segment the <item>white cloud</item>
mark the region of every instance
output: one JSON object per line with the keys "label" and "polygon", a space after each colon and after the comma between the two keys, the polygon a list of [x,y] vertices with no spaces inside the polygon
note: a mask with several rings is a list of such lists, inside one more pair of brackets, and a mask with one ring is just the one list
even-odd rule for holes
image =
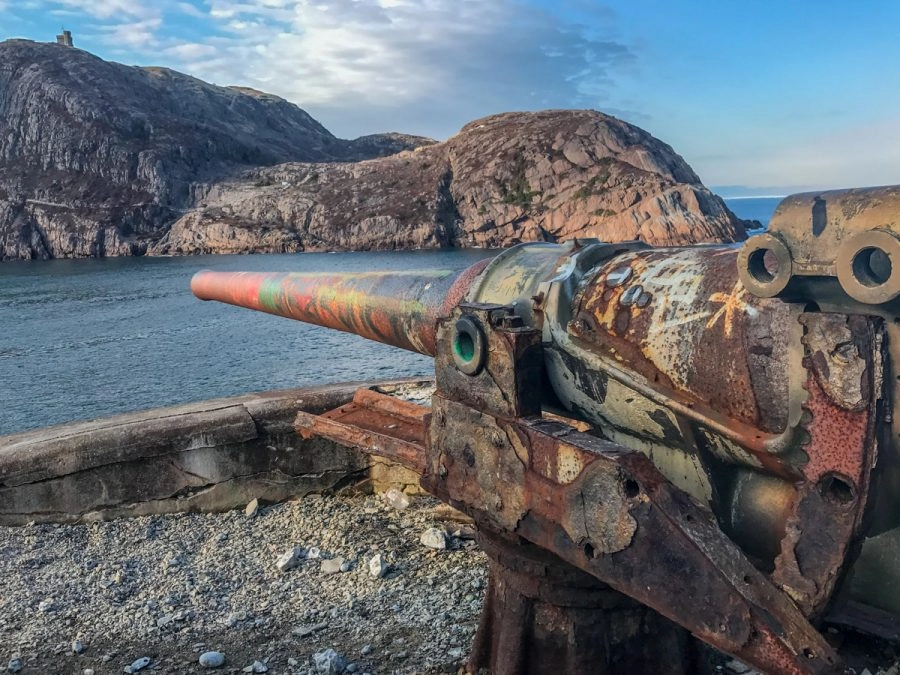
{"label": "white cloud", "polygon": [[55,4],[61,5],[86,14],[92,17],[102,19],[139,17],[144,18],[151,16],[155,13],[149,2],[145,4],[144,0],[55,0]]}
{"label": "white cloud", "polygon": [[219,34],[203,42],[217,50],[214,57],[186,58],[176,64],[194,75],[223,84],[245,84],[278,94],[322,116],[325,123],[346,134],[367,133],[387,128],[447,135],[474,116],[510,109],[600,105],[612,82],[610,72],[634,58],[623,44],[584,36],[578,28],[519,0],[274,0],[209,0],[209,19]]}
{"label": "white cloud", "polygon": [[[613,73],[629,66],[634,56],[625,45],[599,36],[612,19],[607,11],[583,0],[562,0],[552,12],[533,4],[536,0],[42,0],[41,11],[77,12],[84,21],[76,37],[79,45],[128,62],[172,67],[218,84],[251,86],[281,96],[302,106],[338,134],[348,136],[392,129],[444,137],[475,117],[500,111],[554,107],[601,107],[610,103],[609,93],[614,90]],[[560,19],[563,12],[579,22]]]}

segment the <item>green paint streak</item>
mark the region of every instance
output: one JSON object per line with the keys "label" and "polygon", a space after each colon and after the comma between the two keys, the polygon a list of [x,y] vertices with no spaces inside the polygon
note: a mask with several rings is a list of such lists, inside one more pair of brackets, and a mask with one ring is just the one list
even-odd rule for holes
{"label": "green paint streak", "polygon": [[282,301],[284,291],[281,285],[278,281],[266,280],[261,286],[258,293],[258,300],[261,307],[266,310],[273,313],[281,313],[283,309],[283,305]]}

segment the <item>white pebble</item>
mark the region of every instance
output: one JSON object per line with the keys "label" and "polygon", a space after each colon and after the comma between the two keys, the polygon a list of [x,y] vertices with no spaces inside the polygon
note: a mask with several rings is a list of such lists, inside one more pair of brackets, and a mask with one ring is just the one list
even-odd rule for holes
{"label": "white pebble", "polygon": [[377,554],[369,560],[368,565],[369,572],[372,577],[379,578],[384,577],[390,567],[385,561],[381,554]]}
{"label": "white pebble", "polygon": [[306,552],[300,547],[295,547],[280,555],[276,562],[276,566],[280,572],[286,572],[299,566],[306,556]]}
{"label": "white pebble", "polygon": [[383,499],[392,507],[398,510],[403,510],[409,507],[410,503],[409,496],[395,488],[387,490],[383,495]]}
{"label": "white pebble", "polygon": [[334,558],[336,559],[322,560],[320,567],[322,573],[328,575],[340,573],[344,564],[344,558]]}
{"label": "white pebble", "polygon": [[251,518],[255,516],[258,512],[259,508],[259,504],[258,499],[255,498],[246,505],[245,512],[246,517]]}
{"label": "white pebble", "polygon": [[84,644],[77,638],[72,641],[71,646],[71,651],[76,654],[80,654],[85,650]]}

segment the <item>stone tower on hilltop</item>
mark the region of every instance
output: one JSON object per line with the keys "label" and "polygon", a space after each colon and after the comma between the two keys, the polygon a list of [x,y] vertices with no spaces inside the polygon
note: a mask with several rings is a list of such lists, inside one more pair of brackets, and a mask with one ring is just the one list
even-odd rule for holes
{"label": "stone tower on hilltop", "polygon": [[56,36],[56,43],[62,45],[69,47],[74,47],[71,32],[67,30],[63,29],[62,33]]}

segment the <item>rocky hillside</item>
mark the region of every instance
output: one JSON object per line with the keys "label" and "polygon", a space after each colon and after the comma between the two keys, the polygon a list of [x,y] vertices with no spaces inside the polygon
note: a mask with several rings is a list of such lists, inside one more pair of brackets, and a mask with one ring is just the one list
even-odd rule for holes
{"label": "rocky hillside", "polygon": [[69,257],[141,254],[214,182],[249,168],[291,161],[352,161],[386,155],[434,141],[397,134],[368,136],[354,141],[338,139],[300,108],[282,99],[247,88],[213,86],[169,69],[132,67],[105,61],[79,49],[22,40],[0,42],[0,259]]}
{"label": "rocky hillside", "polygon": [[502,247],[525,241],[554,241],[576,237],[596,237],[607,240],[641,239],[656,246],[745,239],[744,221],[737,219],[670,147],[630,124],[592,110],[501,114],[470,123],[448,141],[379,159],[355,163],[292,163],[250,171],[239,181],[217,184],[198,208],[179,219],[150,252],[173,254],[220,252],[414,248],[452,246]]}
{"label": "rocky hillside", "polygon": [[227,252],[408,248],[448,246],[505,246],[521,241],[593,236],[613,240],[640,238],[656,245],[743,239],[744,227],[671,148],[634,126],[594,111],[555,111],[502,114],[471,123],[444,144],[401,134],[379,134],[350,141],[338,139],[301,109],[277,97],[246,88],[213,86],[167,69],[131,67],[103,61],[82,50],[13,39],[0,44],[0,259]]}

